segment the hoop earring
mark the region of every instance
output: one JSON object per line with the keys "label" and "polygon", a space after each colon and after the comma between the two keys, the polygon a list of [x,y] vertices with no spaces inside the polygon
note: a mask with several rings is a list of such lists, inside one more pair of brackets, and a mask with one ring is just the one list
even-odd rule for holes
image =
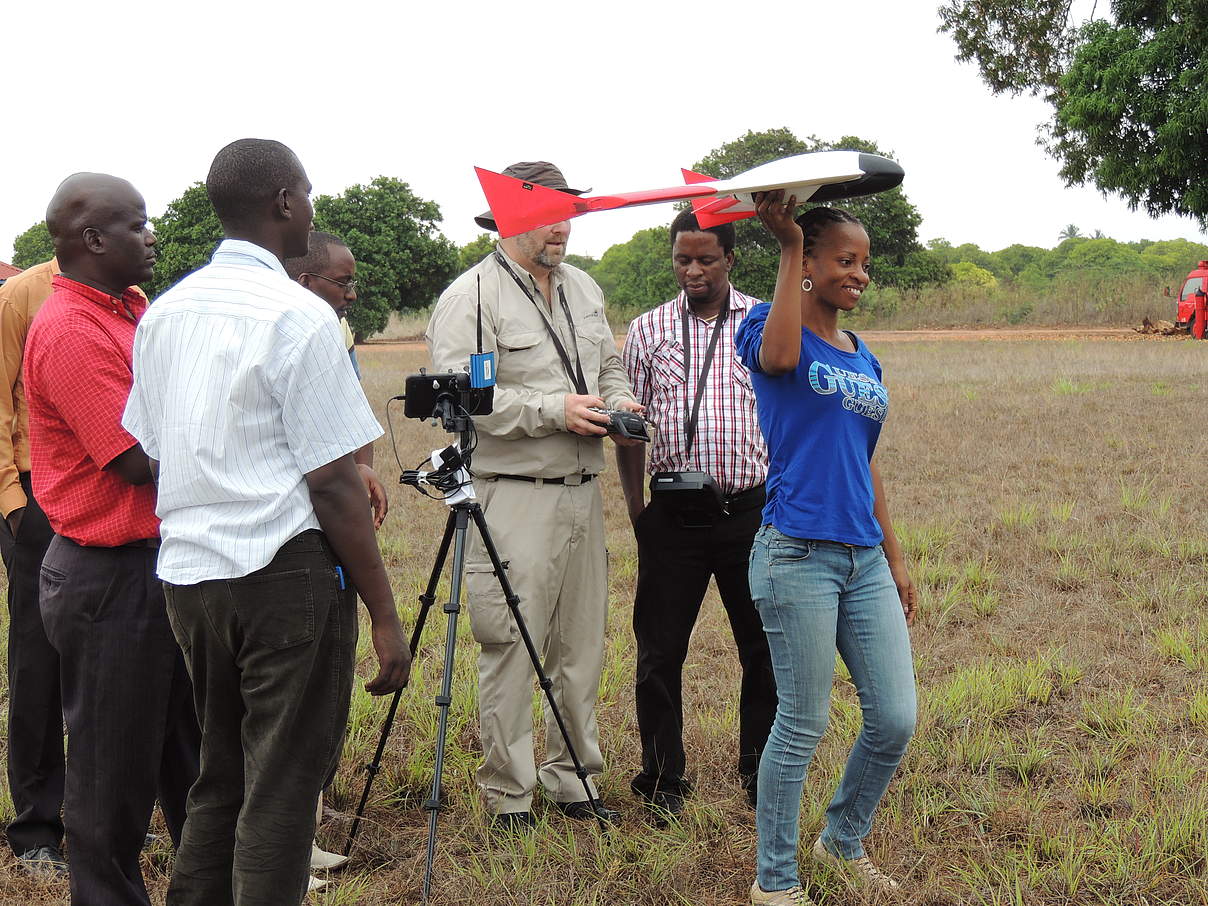
{"label": "hoop earring", "polygon": [[812,292],[813,286],[812,280],[807,277],[802,280],[801,287],[802,291],[808,293]]}

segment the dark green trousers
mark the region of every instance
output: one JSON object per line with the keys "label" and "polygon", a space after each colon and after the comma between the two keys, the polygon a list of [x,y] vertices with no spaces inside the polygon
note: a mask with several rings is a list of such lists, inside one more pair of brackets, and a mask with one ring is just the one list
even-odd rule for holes
{"label": "dark green trousers", "polygon": [[207,581],[193,586],[165,585],[169,618],[190,670],[202,736],[200,774],[188,797],[188,814],[166,901],[174,906],[298,906],[306,892],[311,841],[315,832],[315,801],[338,760],[347,723],[357,639],[355,597],[351,589],[340,590],[333,552],[320,531],[307,531],[286,543],[267,567],[240,579]]}

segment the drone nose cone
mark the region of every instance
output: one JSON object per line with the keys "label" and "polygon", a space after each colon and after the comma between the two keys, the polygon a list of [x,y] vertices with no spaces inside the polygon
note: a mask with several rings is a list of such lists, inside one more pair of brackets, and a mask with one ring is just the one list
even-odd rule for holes
{"label": "drone nose cone", "polygon": [[871,191],[876,192],[884,191],[895,187],[903,181],[905,173],[902,167],[897,163],[881,156],[865,153],[860,153],[860,165],[870,186]]}
{"label": "drone nose cone", "polygon": [[889,190],[901,184],[904,178],[904,170],[899,164],[882,156],[859,152],[859,167],[863,175],[855,179],[822,186],[810,197],[810,202],[823,202],[870,195]]}

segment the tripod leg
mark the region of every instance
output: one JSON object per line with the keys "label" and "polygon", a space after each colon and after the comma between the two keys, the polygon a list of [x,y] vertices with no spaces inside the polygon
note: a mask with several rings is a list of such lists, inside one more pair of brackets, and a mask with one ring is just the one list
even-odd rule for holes
{"label": "tripod leg", "polygon": [[454,505],[450,515],[450,526],[455,520],[453,565],[451,575],[449,601],[442,607],[447,615],[447,628],[442,681],[436,701],[438,709],[438,730],[433,779],[430,796],[423,807],[429,811],[429,826],[422,903],[427,904],[430,892],[436,841],[438,817],[441,810],[441,786],[453,676],[455,664],[457,623],[460,610],[461,589],[464,570],[469,521],[465,504]]}
{"label": "tripod leg", "polygon": [[601,830],[608,831],[608,824],[599,813],[600,807],[598,798],[592,793],[587,771],[581,763],[552,691],[553,683],[544,670],[540,656],[535,647],[525,621],[519,609],[520,598],[515,593],[506,575],[506,569],[499,556],[480,505],[475,502],[468,506],[489,557],[522,640],[527,650],[537,678],[570,756],[576,773],[583,787],[587,801],[591,804]]}
{"label": "tripod leg", "polygon": [[[421,606],[409,645],[411,656],[415,655],[429,611],[434,602],[435,593],[446,560],[449,547],[454,534],[456,516],[451,510],[425,592],[418,597]],[[345,856],[349,856],[360,825],[373,781],[380,770],[384,750],[393,726],[402,690],[398,689],[393,695],[373,759],[365,768],[367,774],[366,783],[349,832],[344,851]]]}

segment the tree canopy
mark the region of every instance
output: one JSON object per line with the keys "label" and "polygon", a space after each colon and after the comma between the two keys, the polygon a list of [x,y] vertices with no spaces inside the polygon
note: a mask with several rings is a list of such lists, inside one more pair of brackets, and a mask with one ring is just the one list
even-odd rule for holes
{"label": "tree canopy", "polygon": [[495,236],[485,232],[480,234],[468,243],[460,247],[458,251],[458,273],[463,273],[481,261],[492,252],[495,246]]}
{"label": "tree canopy", "polygon": [[1071,0],[947,0],[940,8],[941,30],[952,34],[960,61],[975,61],[983,79],[994,93],[1030,93],[1043,97],[1053,108],[1052,120],[1042,129],[1043,143],[1058,162],[1067,185],[1090,183],[1156,215],[1172,213],[1195,217],[1202,227],[1208,226],[1208,35],[1208,6],[1198,0],[1111,0],[1110,17],[1071,22]]}
{"label": "tree canopy", "polygon": [[156,246],[158,254],[153,280],[144,288],[150,298],[154,298],[191,272],[206,264],[223,236],[223,231],[202,182],[194,182],[181,196],[169,203],[163,215],[150,221],[157,238]]}
{"label": "tree canopy", "polygon": [[[623,317],[630,318],[642,311],[648,310],[676,296],[679,290],[671,266],[671,249],[668,227],[663,226],[640,230],[628,241],[608,248],[590,274],[598,282],[611,304],[621,312]],[[612,324],[614,328],[621,329],[624,325]]]}
{"label": "tree canopy", "polygon": [[348,320],[358,337],[383,330],[392,311],[422,308],[432,303],[459,269],[458,248],[438,231],[436,224],[440,219],[439,205],[416,196],[405,181],[381,175],[365,186],[355,184],[338,196],[318,196],[314,201],[316,229],[332,232],[344,239],[357,261],[358,301],[349,308]]}
{"label": "tree canopy", "polygon": [[14,240],[14,255],[12,264],[18,268],[25,269],[48,260],[55,256],[54,247],[45,221],[40,221],[29,228]]}
{"label": "tree canopy", "polygon": [[[339,196],[319,196],[314,200],[316,228],[337,234],[347,243],[358,263],[358,301],[348,309],[348,321],[359,337],[383,330],[391,311],[427,306],[458,269],[457,248],[437,231],[435,224],[441,215],[438,206],[415,196],[405,182],[387,177],[378,177],[367,186],[352,186]],[[202,183],[197,182],[169,204],[163,216],[152,219],[159,255],[154,280],[146,287],[152,298],[207,262],[223,233]]]}

